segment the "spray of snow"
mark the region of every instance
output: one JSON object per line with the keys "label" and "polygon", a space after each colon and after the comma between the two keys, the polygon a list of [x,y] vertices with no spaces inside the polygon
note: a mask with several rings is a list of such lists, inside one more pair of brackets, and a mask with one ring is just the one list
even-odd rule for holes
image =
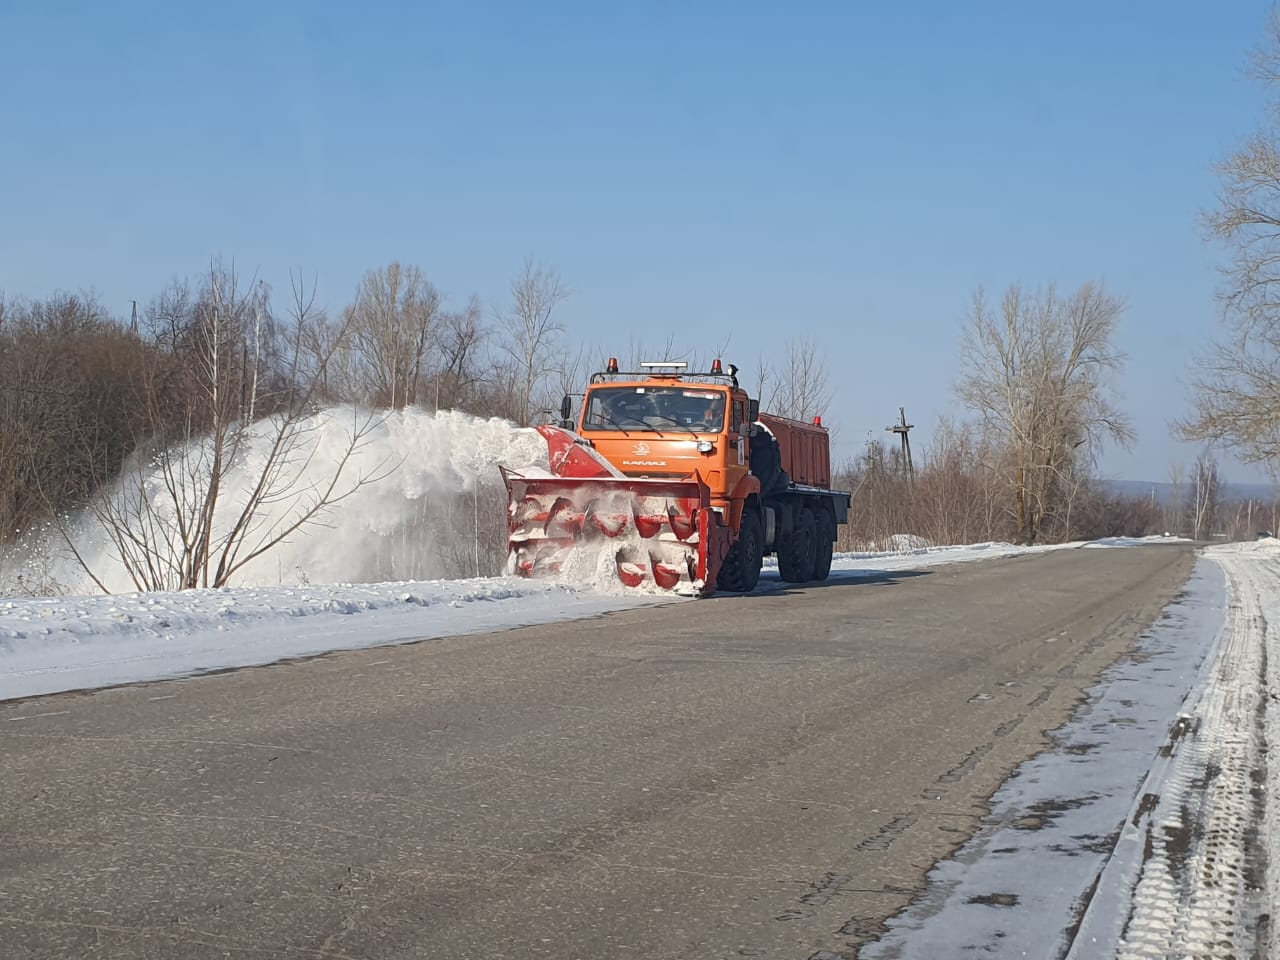
{"label": "spray of snow", "polygon": [[[546,444],[538,434],[500,419],[483,419],[453,411],[433,413],[412,409],[387,414],[363,439],[342,474],[337,490],[351,489],[358,477],[384,475],[380,480],[362,486],[324,512],[317,523],[306,526],[247,565],[231,579],[231,586],[245,587],[466,577],[499,574],[505,559],[505,493],[497,467],[501,464],[524,470],[546,469]],[[326,410],[303,424],[305,455],[291,458],[298,471],[292,494],[262,505],[259,530],[282,529],[298,512],[300,496],[326,484],[350,442],[352,419],[350,410]],[[61,593],[82,594],[96,589],[55,534],[46,534],[41,544],[27,544],[0,561],[0,593],[39,592],[41,582]],[[214,531],[227,529],[260,476],[269,451],[270,431],[263,431],[253,439],[224,481]],[[88,513],[74,525],[76,548],[112,593],[137,589],[101,526]],[[159,472],[146,476],[144,487],[159,511],[169,510]],[[106,495],[121,496],[121,486]]]}

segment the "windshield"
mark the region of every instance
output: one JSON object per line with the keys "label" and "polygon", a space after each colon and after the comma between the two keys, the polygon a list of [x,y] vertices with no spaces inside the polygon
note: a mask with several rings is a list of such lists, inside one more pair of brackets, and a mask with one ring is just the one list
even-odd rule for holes
{"label": "windshield", "polygon": [[586,431],[619,430],[626,432],[661,432],[675,428],[681,428],[695,432],[719,432],[723,429],[725,414],[724,392],[673,385],[674,386],[608,387],[594,389],[589,394],[582,429]]}

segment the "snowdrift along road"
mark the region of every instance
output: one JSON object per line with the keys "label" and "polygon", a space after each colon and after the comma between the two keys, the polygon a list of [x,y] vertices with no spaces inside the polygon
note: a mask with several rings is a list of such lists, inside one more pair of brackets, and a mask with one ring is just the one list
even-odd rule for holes
{"label": "snowdrift along road", "polygon": [[[638,605],[674,601],[669,595],[650,596],[622,588],[610,574],[599,581],[611,588],[513,578],[267,587],[0,600],[0,700],[180,676],[350,648],[501,629],[526,624],[585,617]],[[833,564],[833,578],[865,579],[892,571],[1011,556],[1079,546],[1025,548],[1006,544],[918,549],[903,553],[838,555]],[[776,574],[767,569],[758,591],[784,589]]]}

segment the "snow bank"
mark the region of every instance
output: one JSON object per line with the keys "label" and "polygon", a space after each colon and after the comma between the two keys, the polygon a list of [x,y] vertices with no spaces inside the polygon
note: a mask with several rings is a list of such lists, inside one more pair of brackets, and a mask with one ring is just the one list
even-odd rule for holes
{"label": "snow bank", "polygon": [[[1076,916],[1113,850],[1109,839],[1132,814],[1136,789],[1165,740],[1170,722],[1195,684],[1223,617],[1226,590],[1223,575],[1212,563],[1199,562],[1182,595],[1138,641],[1136,652],[1110,667],[1067,723],[1048,734],[1050,748],[1021,764],[990,800],[990,810],[972,838],[930,872],[926,892],[890,922],[881,941],[864,948],[859,957],[910,960],[969,955],[1061,957],[1072,943]],[[1115,951],[1095,938],[1108,937],[1113,946],[1118,930],[1103,934],[1095,924],[1101,912],[1124,921],[1128,902],[1122,891],[1105,890],[1097,894],[1080,958],[1115,957]],[[1123,846],[1122,854],[1142,855],[1141,838]],[[994,907],[995,895],[1007,900]]]}
{"label": "snow bank", "polygon": [[834,554],[832,569],[834,576],[846,570],[860,571],[866,568],[866,561],[875,560],[880,569],[889,570],[931,565],[1019,556],[1065,549],[1105,547],[1126,547],[1191,542],[1183,538],[1164,536],[1149,536],[1138,538],[1107,538],[1095,541],[1075,541],[1061,544],[1019,545],[998,541],[959,546],[917,546],[883,552],[848,552]]}
{"label": "snow bank", "polygon": [[[1275,617],[1280,616],[1280,542],[1266,541],[1209,546],[1202,555],[1222,569],[1226,583],[1225,617],[1219,618],[1214,649],[1194,689],[1183,704],[1123,826],[1112,857],[1101,876],[1070,958],[1181,956],[1276,956],[1274,924],[1259,923],[1260,915],[1273,912],[1280,890],[1274,865],[1280,852],[1275,805],[1267,801],[1280,795],[1280,771],[1266,760],[1280,730],[1280,722],[1266,704],[1277,680]],[[1266,793],[1256,788],[1266,779]]]}
{"label": "snow bank", "polygon": [[[1277,927],[1259,920],[1280,902],[1280,845],[1280,765],[1266,762],[1280,742],[1280,716],[1267,705],[1280,684],[1280,540],[1207,547],[1185,588],[1141,639],[1135,654],[1111,667],[1068,723],[1050,734],[1051,747],[1022,765],[991,799],[991,810],[973,838],[931,872],[926,893],[889,923],[885,936],[858,956],[908,958],[985,953],[1002,956],[1064,955],[1071,960],[1280,955]],[[1120,548],[1151,541],[1114,538],[1082,545],[1088,548]],[[993,891],[1008,891],[999,911],[990,906]]]}
{"label": "snow bank", "polygon": [[[643,595],[622,589],[509,578],[484,578],[467,580],[295,587],[270,587],[0,600],[0,700],[74,689],[89,688],[174,677],[337,650],[496,630],[523,625],[592,616],[611,610],[681,601],[667,595]],[[1023,548],[1005,544],[929,548],[912,554],[843,554],[833,562],[832,579],[866,579],[887,572],[1039,552],[1052,547]],[[778,579],[775,566],[762,576],[759,592],[792,588]]]}
{"label": "snow bank", "polygon": [[647,595],[611,595],[554,583],[502,578],[297,588],[230,589],[0,601],[0,700],[188,675],[213,670],[264,664],[287,658],[593,616],[608,611],[671,600]]}

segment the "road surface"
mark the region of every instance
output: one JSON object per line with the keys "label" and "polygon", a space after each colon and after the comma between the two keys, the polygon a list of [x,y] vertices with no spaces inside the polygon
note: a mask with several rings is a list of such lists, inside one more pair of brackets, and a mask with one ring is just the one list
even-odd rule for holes
{"label": "road surface", "polygon": [[682,958],[849,958],[922,888],[927,870],[972,834],[992,792],[1070,713],[1084,688],[1127,648],[1186,581],[1194,557],[1186,546],[1071,550],[791,590],[629,611],[589,620],[350,653],[187,680],[0,704],[0,958],[71,957]]}

